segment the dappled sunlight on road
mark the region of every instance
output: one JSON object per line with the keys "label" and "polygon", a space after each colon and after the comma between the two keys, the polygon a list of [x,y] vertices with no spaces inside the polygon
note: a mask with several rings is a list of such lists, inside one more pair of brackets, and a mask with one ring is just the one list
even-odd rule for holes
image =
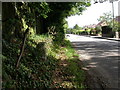
{"label": "dappled sunlight on road", "polygon": [[120,43],[116,41],[109,40],[91,37],[85,36],[74,35],[68,34],[71,36],[67,37],[72,43],[73,44],[73,48],[75,48],[80,56],[79,56],[81,61],[82,61],[84,65],[83,69],[87,71],[94,71],[92,76],[99,77],[107,83],[109,87],[113,88],[117,88],[118,86],[118,60],[120,57],[118,54],[119,50],[118,51],[119,45]]}

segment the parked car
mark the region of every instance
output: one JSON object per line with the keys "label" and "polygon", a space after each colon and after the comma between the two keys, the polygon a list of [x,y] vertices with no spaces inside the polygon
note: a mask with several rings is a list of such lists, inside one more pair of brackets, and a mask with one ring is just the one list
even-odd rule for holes
{"label": "parked car", "polygon": [[70,37],[70,35],[65,35],[68,37]]}

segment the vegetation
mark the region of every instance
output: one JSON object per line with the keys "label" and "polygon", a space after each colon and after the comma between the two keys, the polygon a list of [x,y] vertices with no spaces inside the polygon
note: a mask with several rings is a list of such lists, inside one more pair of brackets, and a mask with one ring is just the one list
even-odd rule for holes
{"label": "vegetation", "polygon": [[112,30],[120,32],[120,22],[116,21],[114,21],[114,29]]}
{"label": "vegetation", "polygon": [[74,34],[82,35],[86,35],[90,34],[91,29],[90,28],[86,28],[80,27],[76,24],[73,28],[70,28],[66,30],[66,33],[71,34],[71,33]]}
{"label": "vegetation", "polygon": [[78,30],[82,29],[82,27],[79,27],[77,24],[72,28]]}
{"label": "vegetation", "polygon": [[[108,27],[109,25],[110,29],[111,27],[113,31],[119,31],[118,27],[119,29],[119,22],[117,22],[114,18],[114,22],[113,19],[113,17],[111,12],[106,12],[108,13],[104,13],[103,16],[102,16],[97,20],[100,22],[104,22],[105,21]],[[114,24],[114,25],[113,26],[113,24]]]}
{"label": "vegetation", "polygon": [[[65,22],[65,17],[72,15],[79,14],[84,10],[86,6],[90,6],[90,2],[69,2],[65,4],[63,3],[57,3],[55,2],[51,3],[41,2],[37,3],[33,2],[26,2],[12,3],[14,2],[7,3],[3,2],[5,3],[2,3],[3,12],[2,21],[3,26],[2,40],[3,46],[2,50],[3,68],[2,66],[3,71],[2,84],[4,89],[8,88],[12,88],[16,89],[18,88],[22,89],[29,88],[78,88],[84,88],[84,73],[78,65],[77,62],[79,62],[78,56],[77,56],[75,52],[71,47],[70,42],[64,38],[65,31],[67,27],[66,20]],[[58,69],[61,73],[61,77],[59,77],[61,82],[57,82],[57,86],[54,80],[58,77],[56,75]],[[65,66],[66,62],[68,64]],[[62,66],[60,65],[63,64]]]}
{"label": "vegetation", "polygon": [[[19,48],[20,47],[19,42],[16,42],[16,44],[10,43],[6,43],[8,42],[3,41],[3,60],[3,88],[21,88],[19,89],[28,88],[37,88],[48,87],[49,89],[51,82],[51,78],[54,68],[55,70],[55,65],[57,62],[55,58],[50,54],[50,48],[52,50],[52,48],[53,47],[49,48],[51,46],[51,43],[46,43],[45,50],[46,48],[47,50],[47,54],[48,54],[45,58],[45,52],[42,46],[42,48],[41,48],[42,44],[41,42],[48,40],[48,39],[46,36],[45,38],[42,36],[35,36],[30,38],[32,39],[30,40],[28,40],[26,44],[25,50],[22,56],[22,58],[20,63],[19,68],[16,68],[16,64],[17,56],[18,56],[20,51]],[[49,40],[50,42],[50,37]],[[40,45],[41,45],[41,46],[37,46]],[[38,43],[40,44],[37,44]],[[43,53],[40,53],[41,52]],[[45,59],[46,58],[48,59]]]}
{"label": "vegetation", "polygon": [[98,20],[100,22],[104,21],[109,25],[110,25],[110,21],[111,22],[113,18],[112,17],[112,13],[110,12],[106,12],[108,13],[105,13],[101,16],[100,17]]}
{"label": "vegetation", "polygon": [[[67,29],[66,33],[70,33],[68,34],[73,33],[71,34],[85,35],[89,35],[87,34],[94,35],[101,35],[102,33],[102,26],[101,25],[97,25],[95,28],[89,27],[83,27],[83,28],[78,26],[77,24],[72,28]],[[111,12],[106,12],[108,13],[104,13],[103,16],[99,16],[101,17],[97,20],[101,23],[104,23],[104,26],[108,26],[108,28],[113,28],[112,29],[112,33],[110,30],[110,29],[109,30],[107,29],[109,34],[112,34],[109,36],[113,37],[114,36],[116,31],[120,32],[118,31],[120,31],[120,27],[118,26],[120,26],[118,21],[114,19],[114,23],[113,21],[113,17]]]}
{"label": "vegetation", "polygon": [[[79,65],[80,60],[79,62],[78,56],[72,48],[70,42],[67,40],[65,40],[62,44],[61,42],[61,46],[58,45],[53,43],[52,41],[52,37],[44,35],[39,35],[41,36],[36,35],[31,37],[30,38],[26,44],[25,50],[20,63],[19,68],[16,69],[15,65],[16,63],[17,57],[20,51],[19,50],[19,44],[17,41],[16,44],[9,43],[9,45],[7,42],[3,41],[3,56],[3,88],[14,88],[14,89],[18,88],[22,89],[27,88],[85,88],[84,82],[85,78],[85,75],[83,71]],[[56,80],[56,78],[59,78],[60,80],[58,83]],[[60,76],[58,77],[58,71],[60,72]],[[44,50],[43,48],[44,46]]]}
{"label": "vegetation", "polygon": [[94,29],[96,30],[96,34],[102,34],[101,31],[102,33],[102,28],[99,26],[98,26]]}
{"label": "vegetation", "polygon": [[[110,29],[107,31],[110,37],[115,37],[115,32],[118,31],[119,33],[120,30],[119,23],[116,19],[115,21],[115,17],[114,20],[111,12],[107,12],[109,13],[104,13],[103,16],[101,16],[98,20],[98,21],[103,22],[105,22],[107,24],[105,25],[109,27],[107,28],[111,28],[111,29]],[[96,28],[98,31],[102,31],[99,27],[101,26],[99,26]],[[112,31],[110,30],[112,29]],[[99,29],[100,30],[98,30],[98,29]],[[106,28],[106,30],[107,30],[107,29]],[[100,33],[101,33],[102,32],[100,32]]]}

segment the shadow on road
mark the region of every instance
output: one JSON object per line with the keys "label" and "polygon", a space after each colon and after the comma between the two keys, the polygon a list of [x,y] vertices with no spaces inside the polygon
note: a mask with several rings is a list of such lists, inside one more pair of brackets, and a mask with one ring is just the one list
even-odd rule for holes
{"label": "shadow on road", "polygon": [[97,78],[100,79],[101,82],[105,82],[104,83],[107,88],[118,88],[118,60],[120,57],[119,55],[118,57],[118,49],[119,47],[117,42],[113,43],[114,42],[98,41],[91,41],[93,42],[89,41],[85,42],[83,41],[79,41],[81,42],[72,42],[73,46],[73,48],[75,48],[80,56],[80,60],[83,62],[84,66],[84,70],[89,71],[91,74],[92,75]]}

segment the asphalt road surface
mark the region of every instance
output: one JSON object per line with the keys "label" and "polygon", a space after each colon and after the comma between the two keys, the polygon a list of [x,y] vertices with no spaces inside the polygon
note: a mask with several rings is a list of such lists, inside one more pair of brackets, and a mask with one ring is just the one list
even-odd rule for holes
{"label": "asphalt road surface", "polygon": [[118,88],[119,79],[118,76],[118,62],[120,58],[119,54],[120,42],[111,40],[102,39],[93,37],[83,36],[75,35],[71,34],[67,34],[66,37],[72,42],[73,46],[77,51],[80,56],[80,60],[83,62],[84,66],[84,70],[88,71],[91,75],[97,78],[103,83],[105,84],[104,87],[109,88]]}

